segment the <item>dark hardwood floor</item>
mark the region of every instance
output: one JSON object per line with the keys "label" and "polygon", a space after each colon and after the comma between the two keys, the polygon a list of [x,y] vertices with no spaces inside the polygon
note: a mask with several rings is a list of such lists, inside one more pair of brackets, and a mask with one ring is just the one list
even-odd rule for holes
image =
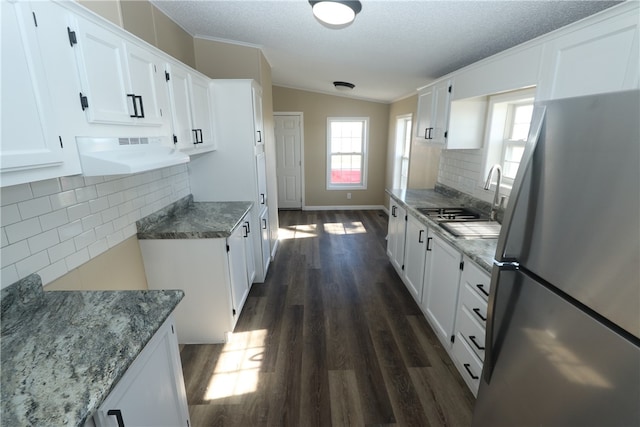
{"label": "dark hardwood floor", "polygon": [[469,426],[474,399],[417,306],[386,257],[387,216],[380,211],[322,212],[282,211],[280,215],[280,246],[265,283],[253,285],[230,342],[223,345],[188,345],[183,347],[181,354],[191,420],[193,427],[226,426],[361,426],[367,425],[424,426]]}

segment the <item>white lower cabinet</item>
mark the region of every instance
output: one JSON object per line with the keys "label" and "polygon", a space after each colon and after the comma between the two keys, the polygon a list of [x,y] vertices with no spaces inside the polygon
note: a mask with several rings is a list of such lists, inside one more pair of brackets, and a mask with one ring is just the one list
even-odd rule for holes
{"label": "white lower cabinet", "polygon": [[185,296],[174,313],[179,344],[225,343],[229,333],[233,331],[249,291],[247,250],[248,238],[242,225],[244,218],[229,238],[209,239],[161,239],[139,240],[149,289],[181,289],[185,291]]}
{"label": "white lower cabinet", "polygon": [[419,305],[422,298],[423,292],[424,276],[427,247],[427,226],[421,223],[417,218],[412,215],[408,215],[406,226],[406,232],[404,256],[404,263],[403,278],[407,288]]}
{"label": "white lower cabinet", "polygon": [[455,364],[472,392],[476,396],[484,359],[488,294],[490,285],[490,276],[474,264],[466,255],[463,262],[464,267],[460,280],[460,296],[457,309],[455,327],[456,333],[452,351]]}
{"label": "white lower cabinet", "polygon": [[458,296],[461,260],[462,256],[460,252],[435,233],[430,233],[428,239],[424,291],[421,305],[427,319],[445,348],[449,350],[453,340],[454,325]]}
{"label": "white lower cabinet", "polygon": [[407,214],[405,208],[392,201],[391,206],[391,214],[389,217],[387,244],[387,254],[389,257],[392,264],[400,276],[403,277],[404,254],[405,244],[405,235],[407,218]]}
{"label": "white lower cabinet", "polygon": [[138,356],[115,387],[101,405],[93,417],[95,427],[145,426],[166,427],[188,427],[190,423],[184,382],[173,318],[169,317]]}

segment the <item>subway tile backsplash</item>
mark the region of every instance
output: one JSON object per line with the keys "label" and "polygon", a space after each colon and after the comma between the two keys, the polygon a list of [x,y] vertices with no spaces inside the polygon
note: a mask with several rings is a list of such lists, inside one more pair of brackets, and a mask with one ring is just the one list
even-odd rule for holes
{"label": "subway tile backsplash", "polygon": [[41,274],[43,283],[47,284],[125,240],[136,233],[136,221],[190,194],[189,182],[186,164],[133,175],[87,177],[79,176],[65,177],[0,188],[0,233],[2,245],[1,266],[1,284],[3,288],[32,273]]}

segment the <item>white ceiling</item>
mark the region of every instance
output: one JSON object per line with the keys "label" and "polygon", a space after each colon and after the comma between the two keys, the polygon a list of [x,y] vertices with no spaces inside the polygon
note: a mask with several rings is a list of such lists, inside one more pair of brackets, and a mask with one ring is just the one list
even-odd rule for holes
{"label": "white ceiling", "polygon": [[384,102],[391,102],[413,93],[415,89],[459,68],[612,6],[617,2],[595,0],[527,1],[515,0],[501,1],[479,0],[456,1],[418,0],[362,0],[362,9],[351,26],[339,30],[326,28],[314,18],[307,0],[200,0],[151,0],[155,5],[193,36],[260,47],[272,68],[273,85],[344,95],[333,88],[332,81],[339,80],[353,83],[357,86],[347,96]]}

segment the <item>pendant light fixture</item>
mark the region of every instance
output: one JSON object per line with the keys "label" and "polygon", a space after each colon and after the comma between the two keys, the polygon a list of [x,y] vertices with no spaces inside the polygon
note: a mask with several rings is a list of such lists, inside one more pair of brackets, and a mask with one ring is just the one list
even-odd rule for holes
{"label": "pendant light fixture", "polygon": [[311,4],[314,16],[320,21],[328,26],[335,28],[343,28],[350,24],[355,18],[356,14],[360,12],[362,8],[361,1],[355,1],[320,0],[320,1],[309,0],[310,5]]}

